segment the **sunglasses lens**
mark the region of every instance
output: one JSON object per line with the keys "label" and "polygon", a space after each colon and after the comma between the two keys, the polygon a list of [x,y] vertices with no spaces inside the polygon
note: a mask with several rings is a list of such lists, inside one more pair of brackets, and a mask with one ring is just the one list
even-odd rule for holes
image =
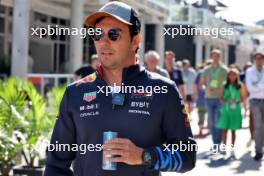
{"label": "sunglasses lens", "polygon": [[103,34],[94,34],[93,36],[92,34],[92,39],[95,41],[99,41],[103,36]]}
{"label": "sunglasses lens", "polygon": [[108,32],[108,36],[110,40],[115,41],[119,39],[121,31],[120,29],[110,29]]}
{"label": "sunglasses lens", "polygon": [[[112,41],[117,41],[120,37],[121,29],[115,28],[111,29],[108,31],[108,38]],[[99,41],[100,40],[104,37],[104,33],[102,29],[101,33],[94,33],[96,34],[92,35],[92,39],[95,41]]]}

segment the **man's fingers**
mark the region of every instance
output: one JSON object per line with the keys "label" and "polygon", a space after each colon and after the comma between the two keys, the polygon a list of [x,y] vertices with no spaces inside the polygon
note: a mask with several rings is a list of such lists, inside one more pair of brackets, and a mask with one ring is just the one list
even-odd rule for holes
{"label": "man's fingers", "polygon": [[108,158],[105,158],[106,161],[113,162],[120,162],[127,163],[127,159],[129,158],[125,157],[121,156],[123,157]]}
{"label": "man's fingers", "polygon": [[116,155],[128,157],[129,153],[128,151],[122,150],[108,150],[107,152],[107,150],[103,152],[105,156],[112,156]]}
{"label": "man's fingers", "polygon": [[110,149],[114,150],[112,149],[118,149],[127,150],[128,149],[128,145],[124,144],[114,143],[107,143],[102,146],[102,148],[105,150]]}
{"label": "man's fingers", "polygon": [[124,138],[115,138],[113,139],[112,139],[106,142],[108,145],[108,143],[111,144],[127,144],[132,142],[128,139]]}

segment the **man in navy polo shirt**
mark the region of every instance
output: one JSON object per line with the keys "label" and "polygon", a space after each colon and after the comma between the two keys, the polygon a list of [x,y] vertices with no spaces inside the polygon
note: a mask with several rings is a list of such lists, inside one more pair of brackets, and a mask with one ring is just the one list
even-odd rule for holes
{"label": "man in navy polo shirt", "polygon": [[[51,144],[88,145],[94,144],[95,148],[91,147],[89,151],[84,154],[78,151],[49,151],[46,163],[45,176],[137,176],[145,175],[148,176],[158,176],[161,171],[186,172],[194,168],[196,160],[196,144],[192,137],[192,134],[185,107],[174,82],[155,73],[151,73],[142,68],[137,64],[136,55],[141,39],[140,30],[140,22],[135,11],[129,6],[123,3],[114,1],[108,3],[97,12],[93,14],[86,19],[86,25],[101,29],[102,33],[93,36],[96,48],[101,64],[101,66],[97,72],[84,78],[79,81],[68,86],[66,90],[60,106],[60,112],[55,125],[52,136]],[[103,143],[103,131],[113,131],[118,132],[118,138],[111,140],[102,147],[105,152],[106,160],[117,163],[117,169],[113,171],[102,170],[102,164],[103,152],[96,146]],[[125,86],[133,86],[139,88],[146,88],[155,87],[155,90],[142,92],[138,91],[132,92],[124,92],[121,88]],[[102,90],[106,86],[120,87],[120,89],[109,95]],[[112,97],[118,97],[118,101],[114,101]],[[70,168],[73,161],[73,170]]]}

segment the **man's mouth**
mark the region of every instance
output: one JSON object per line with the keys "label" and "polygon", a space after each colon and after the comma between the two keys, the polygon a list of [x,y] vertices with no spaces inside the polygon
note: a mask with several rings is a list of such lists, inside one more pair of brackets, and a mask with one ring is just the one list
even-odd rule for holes
{"label": "man's mouth", "polygon": [[113,52],[109,51],[102,51],[101,54],[103,56],[109,56],[113,55]]}

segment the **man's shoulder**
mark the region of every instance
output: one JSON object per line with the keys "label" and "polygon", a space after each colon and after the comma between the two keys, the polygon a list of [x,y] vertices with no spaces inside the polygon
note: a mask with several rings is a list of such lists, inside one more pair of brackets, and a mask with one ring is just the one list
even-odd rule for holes
{"label": "man's shoulder", "polygon": [[228,67],[226,65],[222,64],[220,64],[220,67],[222,71],[227,72],[228,72]]}
{"label": "man's shoulder", "polygon": [[96,82],[97,77],[98,77],[96,72],[93,73],[85,77],[74,82],[69,84],[67,87],[69,90],[75,90],[83,87],[84,86],[90,85],[91,86],[96,85],[95,80]]}
{"label": "man's shoulder", "polygon": [[158,66],[156,69],[161,72],[167,72],[167,70]]}
{"label": "man's shoulder", "polygon": [[146,71],[146,76],[145,74],[146,78],[144,79],[148,79],[146,81],[147,83],[151,83],[159,85],[173,85],[174,83],[175,82],[170,79],[166,77],[160,75],[160,74],[152,72]]}
{"label": "man's shoulder", "polygon": [[254,67],[251,67],[246,70],[246,74],[248,74],[254,72],[255,68],[254,70]]}
{"label": "man's shoulder", "polygon": [[157,67],[157,73],[160,73],[161,75],[166,77],[167,75],[168,77],[168,73],[167,70],[160,67]]}
{"label": "man's shoulder", "polygon": [[196,71],[194,68],[190,68],[189,70],[192,75],[196,75],[197,72]]}
{"label": "man's shoulder", "polygon": [[210,66],[206,66],[203,71],[203,74],[208,74],[208,73],[212,68],[212,66],[208,65]]}

